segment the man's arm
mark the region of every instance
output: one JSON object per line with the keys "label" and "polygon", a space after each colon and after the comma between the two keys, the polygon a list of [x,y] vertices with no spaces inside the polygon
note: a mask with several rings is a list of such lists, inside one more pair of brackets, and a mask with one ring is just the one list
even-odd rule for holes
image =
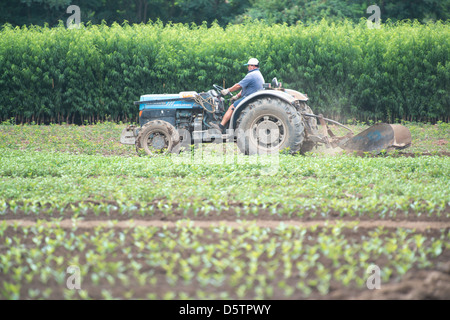
{"label": "man's arm", "polygon": [[242,89],[242,88],[237,82],[236,84],[232,86],[232,87],[228,89],[230,92],[233,92],[237,90]]}
{"label": "man's arm", "polygon": [[[230,93],[231,92],[233,92],[237,90],[242,89],[241,85],[240,85],[237,83],[231,87],[227,89],[225,89],[221,91],[222,95],[224,95],[224,96]],[[241,92],[238,94],[241,94],[242,90]]]}

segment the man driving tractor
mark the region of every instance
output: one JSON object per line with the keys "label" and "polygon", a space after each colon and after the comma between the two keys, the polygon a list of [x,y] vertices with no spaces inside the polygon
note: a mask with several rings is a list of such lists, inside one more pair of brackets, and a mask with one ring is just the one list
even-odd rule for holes
{"label": "man driving tractor", "polygon": [[220,124],[218,125],[210,122],[209,124],[214,128],[218,130],[222,133],[225,133],[226,124],[227,124],[231,117],[231,116],[235,109],[244,98],[258,91],[263,89],[263,85],[265,81],[259,69],[259,61],[255,58],[251,58],[246,65],[248,69],[247,75],[239,82],[235,84],[231,87],[227,89],[222,90],[221,93],[224,97],[232,92],[239,90],[242,90],[230,99],[232,103],[227,111],[224,116]]}

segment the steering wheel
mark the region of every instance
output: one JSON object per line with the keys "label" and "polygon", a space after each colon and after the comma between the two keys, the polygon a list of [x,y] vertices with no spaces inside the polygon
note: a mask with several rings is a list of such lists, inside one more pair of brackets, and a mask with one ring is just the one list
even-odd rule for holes
{"label": "steering wheel", "polygon": [[[213,83],[213,87],[221,96],[221,91],[225,89],[224,88],[218,85],[214,84]],[[232,95],[230,91],[229,95],[232,97],[234,96]]]}

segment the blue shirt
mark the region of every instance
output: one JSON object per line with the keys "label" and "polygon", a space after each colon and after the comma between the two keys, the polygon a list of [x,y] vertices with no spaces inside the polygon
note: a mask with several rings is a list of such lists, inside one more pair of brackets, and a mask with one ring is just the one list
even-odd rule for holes
{"label": "blue shirt", "polygon": [[241,97],[245,97],[250,95],[258,91],[263,89],[264,79],[259,69],[260,68],[249,71],[247,74],[238,84],[242,87],[242,93]]}

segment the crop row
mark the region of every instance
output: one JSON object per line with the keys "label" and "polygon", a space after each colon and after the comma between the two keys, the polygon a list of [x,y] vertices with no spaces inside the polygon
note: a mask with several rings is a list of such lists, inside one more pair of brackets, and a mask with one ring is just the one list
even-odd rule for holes
{"label": "crop row", "polygon": [[[267,158],[236,155],[228,162],[223,162],[224,157],[216,157],[210,154],[200,161],[178,162],[176,156],[151,158],[64,154],[5,149],[0,156],[0,215],[23,213],[30,215],[38,215],[45,212],[49,215],[66,216],[70,213],[106,215],[115,211],[140,216],[162,213],[169,216],[175,212],[185,215],[205,215],[233,210],[239,216],[257,215],[259,210],[284,217],[313,215],[326,216],[333,214],[356,216],[366,216],[375,213],[385,216],[394,216],[399,213],[428,216],[449,216],[450,163],[448,157],[432,156],[413,158],[361,158],[344,155],[332,157],[278,155],[275,162],[260,161]],[[266,165],[270,174],[265,174]]]}
{"label": "crop row", "polygon": [[[0,223],[0,297],[8,299],[36,299],[43,298],[90,299],[134,298],[165,299],[240,299],[303,298],[324,295],[337,288],[348,287],[360,290],[367,289],[368,267],[372,265],[379,267],[382,285],[397,280],[411,269],[431,267],[438,257],[449,248],[450,233],[446,230],[417,232],[407,229],[388,229],[380,228],[364,233],[357,233],[357,224],[351,227],[338,224],[328,227],[294,227],[281,224],[276,228],[263,228],[244,223],[235,229],[225,225],[207,228],[196,227],[188,220],[174,228],[142,227],[119,229],[106,226],[89,229],[64,229],[55,224],[50,229],[44,221],[28,227]],[[68,267],[78,268],[78,282],[71,280]],[[79,285],[78,290],[68,287],[68,282]],[[115,289],[121,287],[120,294]]]}

